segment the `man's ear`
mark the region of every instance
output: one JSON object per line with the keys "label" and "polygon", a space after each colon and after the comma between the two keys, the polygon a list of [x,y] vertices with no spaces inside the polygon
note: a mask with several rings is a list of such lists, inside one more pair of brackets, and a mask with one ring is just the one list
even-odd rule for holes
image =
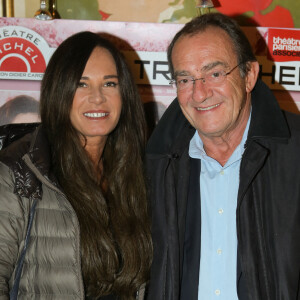
{"label": "man's ear", "polygon": [[250,93],[254,87],[256,83],[258,77],[259,71],[259,64],[256,60],[255,62],[249,62],[247,63],[248,67],[248,71],[249,70],[245,78],[246,90],[247,93]]}

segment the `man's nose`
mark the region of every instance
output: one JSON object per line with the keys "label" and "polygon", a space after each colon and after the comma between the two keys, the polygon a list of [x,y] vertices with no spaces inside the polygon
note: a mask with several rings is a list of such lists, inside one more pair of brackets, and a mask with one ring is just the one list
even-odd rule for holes
{"label": "man's nose", "polygon": [[212,92],[211,88],[208,86],[203,78],[198,78],[200,79],[196,79],[193,83],[193,90],[192,97],[195,102],[200,102],[200,103],[204,101],[211,96]]}

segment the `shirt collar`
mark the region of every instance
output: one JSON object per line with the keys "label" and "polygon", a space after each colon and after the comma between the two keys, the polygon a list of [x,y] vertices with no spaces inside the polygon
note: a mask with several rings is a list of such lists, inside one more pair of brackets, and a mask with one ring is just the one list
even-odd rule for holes
{"label": "shirt collar", "polygon": [[[213,160],[211,157],[207,156],[207,155],[204,148],[203,143],[197,131],[196,131],[194,135],[190,141],[189,148],[189,156],[192,158],[208,160],[208,161]],[[248,119],[246,127],[244,131],[242,139],[240,143],[236,148],[231,156],[225,165],[226,166],[227,166],[240,159],[241,159],[243,153],[245,149],[244,146],[247,140],[251,117],[251,111]]]}

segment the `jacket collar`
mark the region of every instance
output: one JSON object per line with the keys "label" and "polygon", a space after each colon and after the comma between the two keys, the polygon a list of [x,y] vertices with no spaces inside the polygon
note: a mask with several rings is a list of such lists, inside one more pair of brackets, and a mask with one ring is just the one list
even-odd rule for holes
{"label": "jacket collar", "polygon": [[146,152],[148,156],[151,155],[158,156],[163,155],[172,156],[181,155],[184,150],[188,145],[190,140],[195,132],[195,129],[192,127],[183,114],[179,105],[177,98],[176,97],[170,105],[158,123],[149,140],[147,146]]}
{"label": "jacket collar", "polygon": [[252,112],[250,126],[248,135],[248,139],[247,143],[254,139],[267,138],[286,140],[290,137],[290,131],[287,122],[283,113],[280,108],[278,103],[276,99],[269,88],[259,79],[256,84],[251,96]]}

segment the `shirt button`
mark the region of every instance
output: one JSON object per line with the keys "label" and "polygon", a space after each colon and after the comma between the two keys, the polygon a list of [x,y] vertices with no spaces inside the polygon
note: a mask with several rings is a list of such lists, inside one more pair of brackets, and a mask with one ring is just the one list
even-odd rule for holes
{"label": "shirt button", "polygon": [[218,210],[218,212],[221,216],[223,214],[224,210],[222,208]]}
{"label": "shirt button", "polygon": [[219,296],[221,292],[220,291],[218,288],[216,291],[215,289],[215,293],[218,297]]}
{"label": "shirt button", "polygon": [[222,175],[224,175],[224,170],[221,170],[220,173]]}
{"label": "shirt button", "polygon": [[221,255],[222,253],[222,249],[218,249],[217,252],[218,255]]}

